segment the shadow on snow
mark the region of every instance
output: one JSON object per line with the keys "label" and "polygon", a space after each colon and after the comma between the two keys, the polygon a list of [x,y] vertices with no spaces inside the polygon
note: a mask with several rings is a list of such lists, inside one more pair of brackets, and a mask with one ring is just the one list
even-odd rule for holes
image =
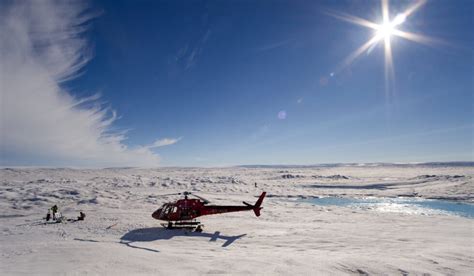
{"label": "shadow on snow", "polygon": [[159,227],[154,227],[152,228],[144,228],[132,230],[121,237],[121,243],[128,245],[126,246],[134,247],[129,243],[136,242],[148,242],[160,240],[168,240],[174,237],[199,237],[208,238],[210,242],[214,242],[218,240],[218,239],[225,240],[225,243],[221,247],[226,247],[232,244],[236,240],[246,236],[246,234],[235,236],[228,236],[222,235],[218,230],[214,234],[202,232],[189,232],[184,230],[176,229],[166,229]]}

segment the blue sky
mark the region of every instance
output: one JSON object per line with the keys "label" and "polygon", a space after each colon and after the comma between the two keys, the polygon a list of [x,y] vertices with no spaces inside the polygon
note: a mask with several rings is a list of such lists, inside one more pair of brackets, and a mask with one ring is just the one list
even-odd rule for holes
{"label": "blue sky", "polygon": [[[77,9],[92,14],[81,26],[87,25],[87,30],[79,32],[85,43],[76,50],[90,54],[85,63],[73,69],[73,76],[63,81],[52,75],[62,94],[67,93],[77,104],[74,108],[104,113],[98,121],[112,120],[96,139],[101,146],[102,138],[110,133],[119,137],[113,147],[122,152],[133,150],[137,152],[128,162],[129,155],[116,157],[128,165],[153,165],[158,158],[160,166],[223,166],[245,164],[304,164],[346,162],[413,162],[473,160],[473,25],[472,18],[474,3],[470,1],[428,1],[406,19],[399,29],[435,38],[433,43],[422,44],[392,36],[391,43],[395,78],[387,82],[384,76],[384,43],[377,43],[347,66],[340,66],[347,57],[374,35],[374,31],[331,16],[332,12],[351,14],[377,23],[382,22],[380,1],[95,1]],[[53,149],[40,153],[16,150],[4,143],[2,165],[30,165],[95,166],[120,165],[103,158],[96,162],[94,155],[52,154]],[[390,18],[394,17],[416,3],[411,1],[391,1]],[[144,150],[149,163],[134,162]],[[37,60],[38,51],[31,51],[31,58]],[[48,10],[59,8],[49,3]],[[35,45],[39,39],[33,37],[31,44]],[[61,150],[74,147],[68,143]],[[81,99],[92,99],[82,104]],[[16,144],[14,148],[24,149]]]}

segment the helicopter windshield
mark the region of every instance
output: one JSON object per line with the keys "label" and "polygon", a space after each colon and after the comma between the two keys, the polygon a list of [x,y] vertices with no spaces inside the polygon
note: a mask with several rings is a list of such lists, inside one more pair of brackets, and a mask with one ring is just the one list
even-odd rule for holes
{"label": "helicopter windshield", "polygon": [[163,205],[161,214],[165,216],[167,216],[172,213],[175,213],[177,211],[177,207],[170,204],[167,204]]}
{"label": "helicopter windshield", "polygon": [[171,206],[170,206],[167,204],[166,203],[163,207],[162,213],[163,215],[167,215],[170,211],[171,210]]}

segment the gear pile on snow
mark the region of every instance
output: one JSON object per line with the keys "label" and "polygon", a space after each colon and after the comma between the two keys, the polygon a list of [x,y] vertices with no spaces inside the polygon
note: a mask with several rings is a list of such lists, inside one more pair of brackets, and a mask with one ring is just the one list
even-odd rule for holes
{"label": "gear pile on snow", "polygon": [[86,216],[84,212],[80,211],[80,213],[77,219],[66,219],[61,213],[57,205],[55,205],[50,208],[49,208],[46,216],[45,219],[47,223],[51,221],[51,222],[56,223],[60,223],[66,221],[82,221],[84,220]]}

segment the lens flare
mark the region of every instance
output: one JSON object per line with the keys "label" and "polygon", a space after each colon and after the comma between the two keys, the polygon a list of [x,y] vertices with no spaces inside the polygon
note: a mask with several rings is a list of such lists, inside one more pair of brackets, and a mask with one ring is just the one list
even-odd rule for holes
{"label": "lens flare", "polygon": [[278,116],[277,114],[278,119],[283,120],[285,120],[287,116],[287,112],[285,110],[281,110],[278,114]]}
{"label": "lens flare", "polygon": [[400,25],[401,24],[405,22],[406,18],[405,14],[398,14],[393,21],[394,26]]}

